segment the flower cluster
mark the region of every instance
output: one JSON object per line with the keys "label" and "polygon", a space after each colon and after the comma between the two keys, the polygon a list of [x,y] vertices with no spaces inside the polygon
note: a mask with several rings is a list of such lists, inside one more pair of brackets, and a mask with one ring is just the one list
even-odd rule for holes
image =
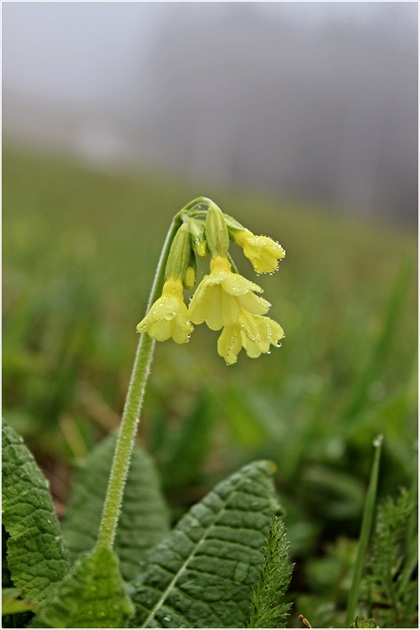
{"label": "flower cluster", "polygon": [[[209,328],[216,331],[222,330],[217,346],[219,355],[223,357],[228,365],[235,363],[239,353],[243,347],[249,357],[254,358],[269,352],[270,346],[278,346],[285,333],[278,323],[266,316],[271,304],[259,295],[263,291],[259,286],[238,273],[228,252],[230,240],[238,245],[252,264],[256,273],[273,273],[286,253],[279,244],[268,237],[255,235],[229,216],[224,214],[212,201],[204,199],[180,215],[181,224],[172,242],[166,266],[165,279],[161,297],[157,299],[137,328],[139,332],[148,334],[160,342],[171,338],[179,344],[188,342],[195,325],[206,323]],[[196,277],[196,255],[203,259],[210,253],[210,273],[201,280],[187,308],[183,295],[183,288],[190,289],[194,286]]]}

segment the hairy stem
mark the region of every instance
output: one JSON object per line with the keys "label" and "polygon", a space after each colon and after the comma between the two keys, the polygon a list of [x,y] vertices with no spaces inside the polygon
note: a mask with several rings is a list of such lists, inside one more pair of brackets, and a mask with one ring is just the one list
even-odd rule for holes
{"label": "hairy stem", "polygon": [[[112,548],[118,523],[118,519],[122,501],[125,484],[129,468],[146,385],[152,360],[155,341],[146,333],[141,335],[136,354],[125,404],[109,480],[98,537],[97,545]],[[165,277],[165,268],[172,241],[180,224],[180,216],[184,209],[176,215],[168,232],[158,264],[147,307],[147,312],[156,299],[160,296]]]}

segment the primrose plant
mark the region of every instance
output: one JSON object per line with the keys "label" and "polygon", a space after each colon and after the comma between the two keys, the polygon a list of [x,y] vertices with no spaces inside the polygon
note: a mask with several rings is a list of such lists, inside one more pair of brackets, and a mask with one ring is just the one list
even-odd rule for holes
{"label": "primrose plant", "polygon": [[[151,458],[134,442],[155,342],[172,339],[179,344],[188,342],[195,326],[205,322],[210,329],[221,332],[216,347],[228,366],[236,362],[242,347],[251,359],[269,352],[271,346],[279,346],[284,333],[280,325],[266,316],[271,304],[260,296],[261,287],[239,274],[229,252],[230,240],[240,247],[257,274],[274,272],[286,254],[278,243],[267,237],[254,235],[210,200],[201,196],[187,204],[173,219],[162,250],[144,319],[137,326],[140,338],[118,436],[112,435],[94,450],[76,472],[64,523],[57,520],[46,480],[19,436],[3,422],[3,517],[7,554],[4,560],[6,579],[3,606],[5,626],[36,627],[257,627],[284,627],[290,605],[283,600],[291,575],[284,529],[272,480],[275,465],[265,461],[253,462],[220,483],[170,530],[167,510]],[[197,274],[196,256],[203,259],[210,255],[210,269],[198,285],[188,307],[184,300],[184,291],[193,289]]]}

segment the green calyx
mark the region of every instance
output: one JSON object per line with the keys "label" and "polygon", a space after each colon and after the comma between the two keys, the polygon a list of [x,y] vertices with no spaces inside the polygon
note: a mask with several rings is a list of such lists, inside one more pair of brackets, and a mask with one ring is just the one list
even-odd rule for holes
{"label": "green calyx", "polygon": [[225,217],[221,210],[214,204],[212,204],[207,211],[206,222],[205,228],[208,248],[212,257],[221,256],[227,256],[229,245],[229,237]]}
{"label": "green calyx", "polygon": [[166,266],[165,277],[167,279],[172,278],[179,279],[177,278],[183,279],[189,264],[191,256],[191,244],[188,220],[182,224],[176,233],[171,246]]}
{"label": "green calyx", "polygon": [[191,241],[192,247],[196,254],[202,259],[206,258],[207,252],[207,247],[205,230],[205,226],[203,222],[196,219],[189,217],[189,228],[191,237]]}

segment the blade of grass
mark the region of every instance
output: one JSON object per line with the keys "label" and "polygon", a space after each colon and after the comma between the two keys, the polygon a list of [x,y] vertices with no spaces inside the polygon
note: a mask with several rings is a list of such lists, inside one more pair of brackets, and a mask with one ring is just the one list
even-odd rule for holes
{"label": "blade of grass", "polygon": [[392,343],[408,292],[411,277],[412,267],[412,259],[407,256],[402,263],[389,300],[388,306],[386,311],[384,324],[376,342],[373,347],[369,362],[353,389],[352,396],[343,414],[343,423],[347,422],[357,414],[364,405],[368,388],[370,384],[377,376]]}
{"label": "blade of grass", "polygon": [[383,435],[379,435],[373,442],[375,449],[369,484],[368,490],[366,495],[357,555],[351,588],[349,594],[345,627],[350,627],[350,624],[354,621],[359,594],[362,574],[365,562],[365,558],[373,523],[375,509],[381,448],[383,439]]}

